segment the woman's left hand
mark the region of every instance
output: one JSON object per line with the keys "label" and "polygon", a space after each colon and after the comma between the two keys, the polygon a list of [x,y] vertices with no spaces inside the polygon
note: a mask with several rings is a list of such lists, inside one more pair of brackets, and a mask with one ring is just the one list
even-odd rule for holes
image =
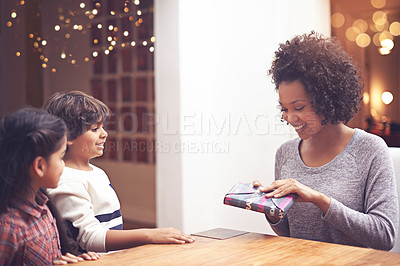
{"label": "woman's left hand", "polygon": [[297,201],[302,202],[311,202],[318,206],[325,214],[328,209],[330,204],[330,198],[322,193],[312,189],[291,178],[292,179],[277,180],[268,186],[260,187],[260,191],[265,192],[270,192],[266,194],[266,197],[281,197],[291,193],[297,193],[298,197]]}

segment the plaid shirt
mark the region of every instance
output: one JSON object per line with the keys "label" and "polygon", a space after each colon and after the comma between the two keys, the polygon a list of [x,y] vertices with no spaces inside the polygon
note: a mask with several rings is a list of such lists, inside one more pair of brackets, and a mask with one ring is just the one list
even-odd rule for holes
{"label": "plaid shirt", "polygon": [[46,204],[48,199],[44,194],[39,191],[37,197],[38,204],[32,203],[19,197],[14,199],[8,208],[6,212],[0,215],[0,265],[51,265],[54,259],[61,256],[59,237],[56,222]]}

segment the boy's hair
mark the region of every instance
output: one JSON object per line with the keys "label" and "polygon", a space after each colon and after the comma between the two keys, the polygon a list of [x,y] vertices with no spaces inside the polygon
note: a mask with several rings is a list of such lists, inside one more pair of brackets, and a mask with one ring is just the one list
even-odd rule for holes
{"label": "boy's hair", "polygon": [[351,58],[343,49],[340,44],[334,37],[330,38],[325,38],[321,35],[311,31],[311,34],[306,34],[297,36],[290,40],[280,44],[279,48],[275,53],[275,58],[269,71],[277,90],[281,82],[286,81],[290,82],[298,80],[303,84],[307,93],[311,98],[314,111],[318,114],[322,114],[324,118],[322,122],[324,125],[328,122],[335,124],[342,122],[347,123],[358,110],[358,105],[362,98],[361,93],[364,86],[360,80],[360,75]]}
{"label": "boy's hair", "polygon": [[17,195],[27,195],[31,188],[31,180],[29,174],[29,169],[35,158],[41,156],[47,160],[51,154],[61,148],[61,141],[66,134],[66,127],[62,119],[52,115],[41,109],[35,108],[24,108],[5,116],[0,122],[0,214],[5,212],[12,199]]}
{"label": "boy's hair", "polygon": [[79,91],[69,91],[71,92],[61,93],[57,92],[49,98],[42,107],[50,113],[63,119],[67,126],[68,133],[67,134],[67,138],[70,142],[84,133],[93,125],[99,123],[106,123],[110,115],[110,109],[101,101],[91,96]]}

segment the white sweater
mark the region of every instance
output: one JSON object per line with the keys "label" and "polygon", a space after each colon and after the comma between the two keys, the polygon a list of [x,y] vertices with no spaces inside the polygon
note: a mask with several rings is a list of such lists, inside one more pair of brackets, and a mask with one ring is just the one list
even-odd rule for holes
{"label": "white sweater", "polygon": [[107,230],[112,229],[122,229],[122,219],[119,200],[105,172],[101,169],[91,164],[93,171],[86,171],[65,167],[64,171],[60,179],[57,189],[48,189],[48,193],[52,201],[56,206],[61,215],[67,222],[72,223],[73,235],[76,234],[79,245],[84,249],[90,251],[105,252],[106,248],[105,241]]}

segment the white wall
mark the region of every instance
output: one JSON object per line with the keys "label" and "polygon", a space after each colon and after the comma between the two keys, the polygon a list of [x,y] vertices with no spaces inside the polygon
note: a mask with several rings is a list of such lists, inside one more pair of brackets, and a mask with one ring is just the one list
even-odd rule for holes
{"label": "white wall", "polygon": [[157,140],[160,145],[157,154],[156,182],[157,186],[157,223],[158,227],[173,226],[189,233],[220,227],[259,232],[272,233],[263,214],[223,205],[224,194],[237,182],[258,179],[267,184],[273,181],[274,155],[279,145],[295,135],[279,121],[278,98],[267,72],[278,44],[292,37],[313,30],[330,35],[330,17],[329,0],[255,1],[223,0],[194,1],[172,0],[155,0],[156,70],[156,109],[160,118],[157,127]]}

